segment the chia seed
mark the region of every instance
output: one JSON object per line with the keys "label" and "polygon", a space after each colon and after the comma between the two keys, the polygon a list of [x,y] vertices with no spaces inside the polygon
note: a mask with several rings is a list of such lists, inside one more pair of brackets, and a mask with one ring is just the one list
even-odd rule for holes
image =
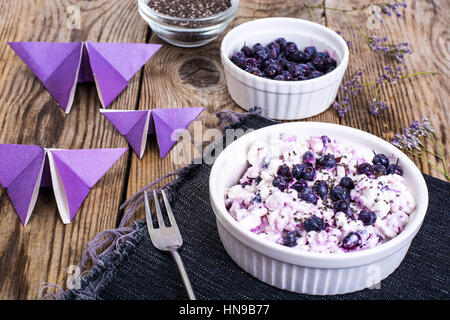
{"label": "chia seed", "polygon": [[225,11],[231,7],[231,0],[150,0],[147,4],[150,8],[162,14],[173,17],[182,18],[187,18],[191,19],[208,17],[219,13]]}

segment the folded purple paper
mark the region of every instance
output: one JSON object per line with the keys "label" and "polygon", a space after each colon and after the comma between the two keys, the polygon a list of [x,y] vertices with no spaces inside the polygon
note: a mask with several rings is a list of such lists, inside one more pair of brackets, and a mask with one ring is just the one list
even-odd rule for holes
{"label": "folded purple paper", "polygon": [[201,112],[205,109],[201,107],[194,107],[192,108],[172,108],[168,109],[138,110],[101,110],[102,114],[108,119],[127,140],[140,159],[144,155],[145,148],[148,134],[156,134],[161,159],[166,156],[177,140],[173,138],[173,133],[177,130],[181,130],[186,129],[191,122],[196,119]]}
{"label": "folded purple paper", "polygon": [[64,223],[70,223],[87,196],[90,190],[95,184],[125,152],[127,148],[101,149],[76,149],[72,150],[56,149],[45,149],[40,146],[28,145],[0,144],[0,160],[2,164],[0,168],[0,183],[6,190],[13,205],[23,225],[27,224],[37,200],[39,188],[52,186],[60,215]]}
{"label": "folded purple paper", "polygon": [[158,44],[126,43],[77,42],[71,43],[39,42],[8,42],[11,47],[36,75],[66,113],[70,112],[73,101],[77,83],[84,82],[95,82],[101,103],[104,108],[108,107],[111,103],[126,87],[128,82],[139,69],[162,47]]}

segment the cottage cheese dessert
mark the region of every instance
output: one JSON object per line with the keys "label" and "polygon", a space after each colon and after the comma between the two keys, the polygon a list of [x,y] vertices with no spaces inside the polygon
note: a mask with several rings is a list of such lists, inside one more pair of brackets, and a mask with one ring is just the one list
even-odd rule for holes
{"label": "cottage cheese dessert", "polygon": [[281,133],[271,137],[266,141],[256,141],[250,146],[247,157],[249,166],[238,184],[227,189],[225,197],[227,210],[242,227],[270,241],[299,250],[315,252],[337,253],[361,250],[375,247],[397,236],[406,226],[410,213],[415,209],[415,201],[402,176],[403,171],[400,166],[383,154],[376,154],[373,150],[354,147],[326,136],[301,139],[294,135]]}

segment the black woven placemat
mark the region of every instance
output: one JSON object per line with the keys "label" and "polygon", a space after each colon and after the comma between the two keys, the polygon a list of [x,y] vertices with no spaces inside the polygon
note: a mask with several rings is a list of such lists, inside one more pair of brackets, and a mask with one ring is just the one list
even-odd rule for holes
{"label": "black woven placemat", "polygon": [[[208,182],[211,166],[204,164],[190,166],[176,182],[171,185],[170,190],[173,196],[172,207],[185,242],[179,251],[186,266],[198,299],[400,299],[449,299],[450,283],[449,242],[450,184],[441,180],[425,175],[425,179],[429,190],[429,208],[422,227],[415,238],[405,258],[397,270],[381,283],[380,289],[369,289],[345,295],[327,296],[315,296],[293,293],[272,287],[254,278],[237,266],[224,250],[218,235],[214,215],[209,203]],[[186,299],[187,297],[176,267],[170,255],[156,250],[151,243],[146,228],[145,221],[141,221],[133,225],[136,229],[118,249],[104,256],[82,280],[81,289],[65,291],[64,298],[70,299]],[[237,128],[256,129],[275,123],[257,115],[250,114],[231,126]]]}

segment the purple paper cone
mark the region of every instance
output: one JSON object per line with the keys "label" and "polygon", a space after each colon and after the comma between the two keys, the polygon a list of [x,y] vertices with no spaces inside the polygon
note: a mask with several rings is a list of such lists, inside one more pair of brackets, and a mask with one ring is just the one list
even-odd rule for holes
{"label": "purple paper cone", "polygon": [[148,111],[147,114],[143,115],[141,118],[125,137],[130,144],[133,149],[137,154],[139,158],[142,158],[145,149],[145,145],[144,140],[146,143],[147,134],[146,130],[146,126],[148,115]]}
{"label": "purple paper cone", "polygon": [[92,69],[94,77],[96,80],[97,90],[101,101],[104,108],[107,108],[116,97],[125,89],[128,84],[128,80],[118,72],[95,48],[95,47],[88,43],[88,48],[90,65]]}
{"label": "purple paper cone", "polygon": [[152,114],[161,158],[164,158],[176,142],[171,137],[173,132],[178,129],[186,129],[191,122],[205,109],[198,106],[198,108],[184,108],[162,109],[153,109]]}
{"label": "purple paper cone", "polygon": [[75,215],[89,193],[91,188],[87,184],[68,166],[59,157],[54,154],[54,162],[57,169],[63,185],[66,198],[69,210],[70,220],[71,222]]}
{"label": "purple paper cone", "polygon": [[70,108],[72,100],[74,87],[76,84],[76,75],[79,67],[82,49],[82,43],[65,43],[43,42],[13,42],[9,44],[11,47],[36,75],[43,83],[46,88],[62,108],[65,111]]}
{"label": "purple paper cone", "polygon": [[90,190],[95,184],[127,150],[126,148],[116,148],[114,149],[90,149],[68,150],[51,150],[53,157],[65,189],[66,196],[69,207],[70,217],[72,219],[87,196]]}
{"label": "purple paper cone", "polygon": [[92,42],[88,42],[89,49],[93,48],[120,74],[128,81],[132,78],[135,74],[162,46],[158,44],[130,43],[112,43]]}
{"label": "purple paper cone", "polygon": [[52,187],[51,171],[50,170],[49,161],[48,157],[45,157],[44,167],[43,170],[40,187],[43,188]]}
{"label": "purple paper cone", "polygon": [[86,43],[83,43],[83,50],[82,55],[79,72],[78,79],[77,83],[93,82],[95,81],[92,70],[90,65],[88,53],[86,45]]}
{"label": "purple paper cone", "polygon": [[45,153],[44,149],[40,146],[26,145],[22,145],[0,144],[0,160],[2,165],[0,167],[0,183],[6,189],[12,203],[23,225],[26,225],[28,212],[34,207],[37,197],[33,197],[34,190],[40,183],[39,179],[41,175]]}
{"label": "purple paper cone", "polygon": [[147,121],[148,115],[150,111],[124,111],[109,111],[105,110],[101,112],[113,125],[123,136],[125,136],[130,145],[140,158],[142,157],[144,147],[143,143],[143,139],[147,140],[146,139],[146,133],[144,136],[145,126]]}

